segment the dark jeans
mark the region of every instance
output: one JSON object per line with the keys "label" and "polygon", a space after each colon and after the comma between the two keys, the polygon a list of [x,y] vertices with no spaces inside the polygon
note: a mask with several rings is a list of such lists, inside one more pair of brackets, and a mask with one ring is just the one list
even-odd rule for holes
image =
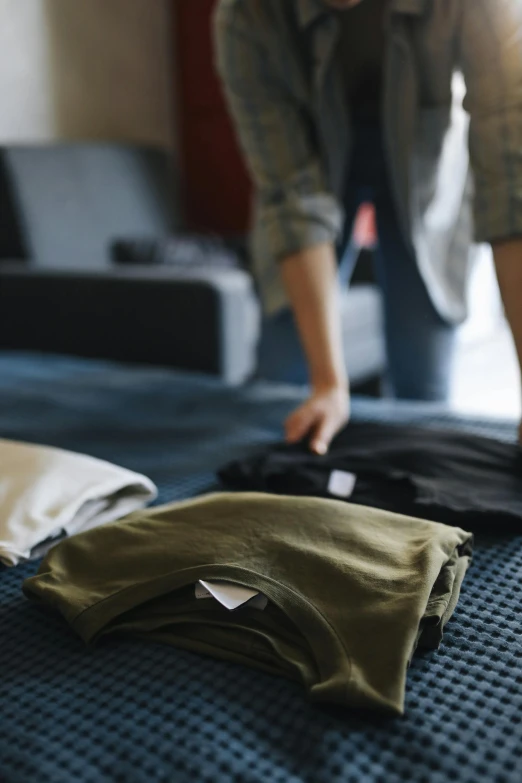
{"label": "dark jeans", "polygon": [[[356,133],[352,168],[348,179],[345,203],[346,219],[344,235],[338,247],[339,273],[342,284],[349,285],[357,258],[357,251],[351,243],[353,223],[359,206],[366,201],[372,201],[376,209],[379,243],[374,254],[374,269],[377,282],[383,294],[388,368],[386,392],[398,398],[437,401],[446,401],[449,394],[456,333],[455,327],[442,319],[433,306],[412,254],[402,236],[389,186],[379,129],[370,127]],[[283,382],[303,384],[309,382],[306,363],[291,311],[285,310],[265,320],[259,351],[259,372],[262,377]]]}

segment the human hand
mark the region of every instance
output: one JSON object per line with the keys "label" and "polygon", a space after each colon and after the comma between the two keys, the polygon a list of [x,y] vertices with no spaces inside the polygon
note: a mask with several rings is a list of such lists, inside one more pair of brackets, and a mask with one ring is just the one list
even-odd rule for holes
{"label": "human hand", "polygon": [[308,435],[310,436],[310,449],[317,454],[323,455],[327,452],[333,438],[349,420],[350,402],[349,391],[346,385],[315,389],[309,399],[292,413],[285,422],[286,439],[288,443],[296,443]]}

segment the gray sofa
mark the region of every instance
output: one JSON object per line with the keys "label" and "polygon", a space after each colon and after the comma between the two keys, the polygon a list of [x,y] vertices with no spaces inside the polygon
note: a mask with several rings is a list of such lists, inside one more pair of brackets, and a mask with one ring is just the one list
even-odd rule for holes
{"label": "gray sofa", "polygon": [[[109,249],[115,239],[125,237],[165,237],[184,229],[168,158],[157,150],[117,145],[64,144],[33,147],[0,147],[0,348],[49,352],[165,365],[219,375],[229,385],[243,382],[255,373],[260,310],[251,277],[246,271],[213,268],[179,269],[172,267],[124,267],[111,263]],[[358,284],[345,295],[344,312],[347,358],[354,386],[378,378],[383,366],[383,340],[379,298],[373,286]]]}

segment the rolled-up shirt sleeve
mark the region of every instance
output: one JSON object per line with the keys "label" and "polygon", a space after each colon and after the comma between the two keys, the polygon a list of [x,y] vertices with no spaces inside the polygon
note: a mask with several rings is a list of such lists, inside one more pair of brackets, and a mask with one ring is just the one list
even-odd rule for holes
{"label": "rolled-up shirt sleeve", "polygon": [[245,4],[222,1],[215,14],[214,23],[217,65],[247,164],[256,190],[256,232],[262,235],[257,245],[266,256],[261,262],[271,264],[303,249],[325,242],[336,242],[342,228],[343,216],[341,206],[328,187],[319,152],[313,144],[309,118],[293,91],[290,79],[283,72],[282,58],[275,57],[258,34],[256,19],[249,19]]}
{"label": "rolled-up shirt sleeve", "polygon": [[460,58],[467,89],[464,106],[470,115],[470,154],[475,186],[474,203],[475,232],[477,241],[491,242],[522,236],[522,0],[462,0],[462,10],[460,34]]}

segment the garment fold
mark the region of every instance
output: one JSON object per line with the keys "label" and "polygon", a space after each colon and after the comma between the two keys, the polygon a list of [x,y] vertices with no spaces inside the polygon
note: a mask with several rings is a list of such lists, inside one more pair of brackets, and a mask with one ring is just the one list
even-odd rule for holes
{"label": "garment fold", "polygon": [[[119,522],[95,529],[62,542],[47,555],[36,576],[24,581],[25,596],[58,610],[73,629],[87,643],[128,636],[163,642],[177,647],[252,666],[301,682],[313,700],[400,714],[404,708],[407,667],[416,646],[437,647],[457,601],[460,586],[471,557],[472,535],[460,529],[332,500],[251,493],[221,493],[137,512]],[[245,604],[232,611],[213,599],[198,599],[195,587],[200,580],[240,585],[262,593],[269,601],[262,610]]]}

